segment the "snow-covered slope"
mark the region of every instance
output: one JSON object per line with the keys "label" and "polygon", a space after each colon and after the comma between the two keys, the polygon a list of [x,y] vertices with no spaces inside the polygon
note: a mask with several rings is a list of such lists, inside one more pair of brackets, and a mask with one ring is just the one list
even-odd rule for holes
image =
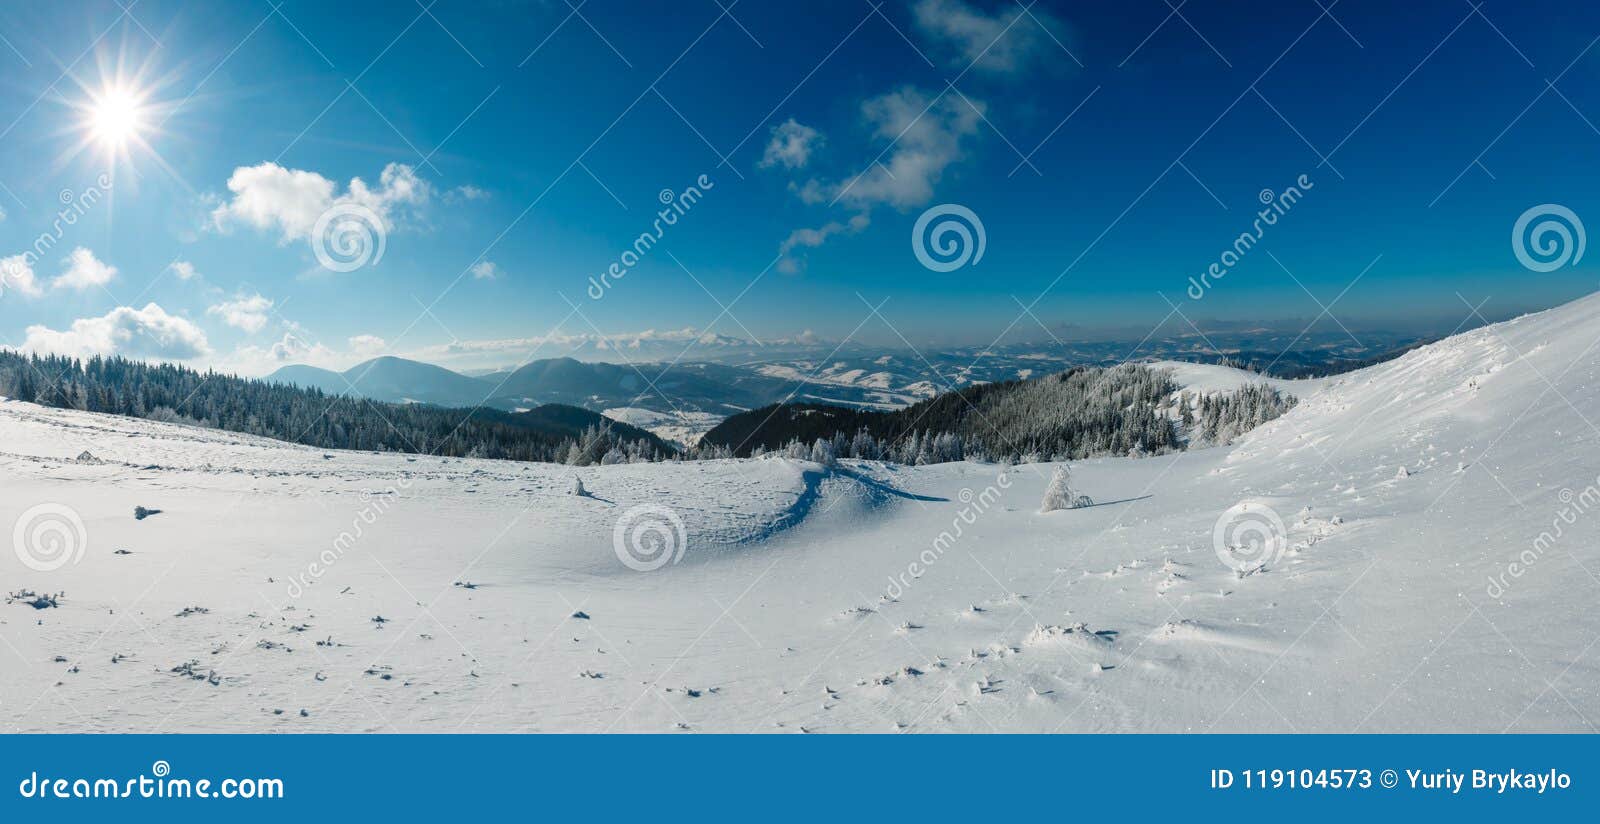
{"label": "snow-covered slope", "polygon": [[[1600,403],[1600,298],[1593,298],[1442,341],[1381,365],[1325,381],[1292,411],[1224,449],[1073,464],[1073,483],[1095,507],[1038,514],[1052,467],[963,463],[911,468],[856,463],[836,470],[778,459],[584,468],[309,450],[248,437],[11,403],[0,404],[0,529],[29,512],[18,553],[0,553],[0,589],[62,594],[54,607],[0,604],[0,725],[16,730],[469,731],[1236,731],[1589,730],[1600,712],[1597,596],[1600,592],[1600,432],[1591,422]],[[1276,531],[1262,565],[1230,549],[1254,530]],[[653,556],[662,535],[683,547]],[[135,505],[164,510],[136,521]],[[590,495],[569,495],[576,474]]]}
{"label": "snow-covered slope", "polygon": [[1212,364],[1202,364],[1164,360],[1148,364],[1151,368],[1167,370],[1184,390],[1206,394],[1230,392],[1246,385],[1264,383],[1282,392],[1301,398],[1309,397],[1328,383],[1329,379],[1323,378],[1299,379],[1284,379],[1265,376],[1237,368]]}
{"label": "snow-covered slope", "polygon": [[699,442],[700,438],[722,420],[723,416],[711,413],[684,411],[661,412],[637,407],[619,407],[602,410],[605,416],[614,420],[644,429],[664,439],[674,442],[682,447],[691,447]]}

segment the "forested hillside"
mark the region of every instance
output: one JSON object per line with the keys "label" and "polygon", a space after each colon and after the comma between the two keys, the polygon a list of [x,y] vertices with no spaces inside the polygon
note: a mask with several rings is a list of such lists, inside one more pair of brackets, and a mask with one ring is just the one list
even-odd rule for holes
{"label": "forested hillside", "polygon": [[1294,400],[1265,385],[1250,385],[1231,393],[1200,396],[1182,393],[1167,372],[1129,363],[1111,368],[1080,367],[1042,378],[976,385],[941,395],[904,409],[888,412],[858,410],[815,404],[779,404],[733,416],[703,436],[699,453],[745,456],[780,450],[797,455],[883,459],[912,465],[964,459],[1061,460],[1095,456],[1170,452],[1184,447],[1224,442],[1290,409]]}

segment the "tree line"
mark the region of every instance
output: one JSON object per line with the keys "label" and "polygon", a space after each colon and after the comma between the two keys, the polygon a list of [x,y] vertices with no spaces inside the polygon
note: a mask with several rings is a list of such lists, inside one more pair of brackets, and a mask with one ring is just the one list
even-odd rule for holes
{"label": "tree line", "polygon": [[549,405],[522,414],[487,408],[451,409],[422,404],[384,403],[283,384],[270,383],[170,364],[150,364],[118,357],[81,359],[0,351],[0,395],[46,406],[112,414],[231,431],[324,448],[531,461],[593,463],[664,459],[677,453],[653,434],[578,408]]}

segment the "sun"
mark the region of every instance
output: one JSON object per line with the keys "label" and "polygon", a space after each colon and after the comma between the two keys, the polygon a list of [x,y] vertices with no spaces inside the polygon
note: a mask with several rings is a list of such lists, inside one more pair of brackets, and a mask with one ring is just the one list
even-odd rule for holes
{"label": "sun", "polygon": [[55,130],[61,147],[57,162],[64,165],[81,157],[89,157],[101,171],[114,175],[119,169],[133,173],[127,178],[130,188],[153,165],[172,178],[182,180],[154,145],[175,136],[167,124],[184,105],[198,100],[193,93],[175,105],[168,94],[178,79],[177,72],[161,75],[153,65],[121,52],[104,52],[96,57],[97,73],[91,76],[70,75],[68,79],[74,88],[59,88],[57,99],[65,111]]}
{"label": "sun", "polygon": [[93,139],[108,148],[120,148],[139,135],[143,127],[143,100],[141,95],[132,90],[113,86],[94,98],[88,110],[88,130]]}

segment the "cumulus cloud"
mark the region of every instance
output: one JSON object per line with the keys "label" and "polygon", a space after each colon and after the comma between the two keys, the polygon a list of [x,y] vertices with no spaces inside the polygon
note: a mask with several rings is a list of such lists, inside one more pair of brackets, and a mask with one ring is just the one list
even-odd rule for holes
{"label": "cumulus cloud", "polygon": [[7,291],[15,291],[27,296],[39,296],[43,291],[36,279],[29,255],[19,254],[9,257],[0,259],[0,295]]}
{"label": "cumulus cloud", "polygon": [[262,330],[268,323],[268,314],[274,306],[273,301],[259,294],[243,296],[211,306],[207,310],[207,314],[220,317],[227,325],[253,334]]}
{"label": "cumulus cloud", "polygon": [[836,198],[866,209],[884,203],[900,209],[925,206],[931,201],[934,187],[941,179],[947,167],[962,157],[962,140],[976,133],[982,118],[983,103],[952,94],[931,100],[920,90],[908,87],[866,101],[861,108],[863,116],[878,138],[894,141],[886,161],[876,164],[853,180],[837,184]]}
{"label": "cumulus cloud", "polygon": [[431,185],[416,175],[411,166],[391,162],[382,170],[377,187],[372,187],[360,178],[352,178],[345,192],[340,193],[335,182],[315,172],[286,168],[270,161],[254,166],[236,168],[226,182],[232,198],[214,209],[211,215],[213,227],[225,231],[237,225],[279,233],[281,242],[286,243],[308,238],[320,215],[336,205],[352,204],[368,208],[384,222],[387,231],[400,216],[425,204],[433,194]]}
{"label": "cumulus cloud", "polygon": [[249,376],[264,376],[281,367],[292,364],[302,364],[338,370],[348,368],[356,358],[349,354],[338,352],[320,343],[308,341],[300,329],[290,329],[281,338],[266,345],[251,344],[240,346],[217,361],[215,367],[222,371]]}
{"label": "cumulus cloud", "polygon": [[1045,26],[1059,29],[1059,24],[1041,11],[1029,12],[1021,7],[998,10],[991,16],[961,0],[918,0],[913,7],[914,26],[926,39],[953,52],[951,62],[961,67],[969,66],[998,74],[1017,73],[1035,58],[1048,54],[1047,49],[1053,36]]}
{"label": "cumulus cloud", "polygon": [[198,274],[193,264],[186,261],[174,261],[169,267],[176,277],[186,281],[191,279]]}
{"label": "cumulus cloud", "polygon": [[52,288],[69,288],[79,291],[106,284],[117,274],[117,269],[98,260],[91,251],[83,247],[78,247],[73,250],[64,262],[65,267],[62,273],[52,281]]}
{"label": "cumulus cloud", "polygon": [[22,349],[43,354],[55,354],[77,357],[106,356],[118,354],[130,357],[166,360],[188,360],[206,355],[210,350],[206,336],[200,328],[185,318],[169,314],[153,301],[140,310],[125,306],[114,309],[103,316],[74,320],[68,330],[54,330],[42,325],[28,326]]}
{"label": "cumulus cloud", "polygon": [[474,279],[493,279],[498,277],[504,273],[492,262],[485,260],[476,263],[470,267],[470,273]]}
{"label": "cumulus cloud", "polygon": [[281,339],[273,344],[269,350],[272,359],[280,363],[292,361],[319,360],[322,355],[331,355],[332,351],[321,344],[308,342],[294,332],[287,332]]}
{"label": "cumulus cloud", "polygon": [[362,334],[348,338],[349,347],[353,353],[361,355],[371,355],[383,352],[387,347],[386,341],[380,337],[368,334]]}
{"label": "cumulus cloud", "polygon": [[771,129],[771,136],[759,165],[764,168],[780,165],[787,169],[798,169],[806,166],[815,147],[821,143],[821,133],[814,128],[798,123],[793,117]]}

